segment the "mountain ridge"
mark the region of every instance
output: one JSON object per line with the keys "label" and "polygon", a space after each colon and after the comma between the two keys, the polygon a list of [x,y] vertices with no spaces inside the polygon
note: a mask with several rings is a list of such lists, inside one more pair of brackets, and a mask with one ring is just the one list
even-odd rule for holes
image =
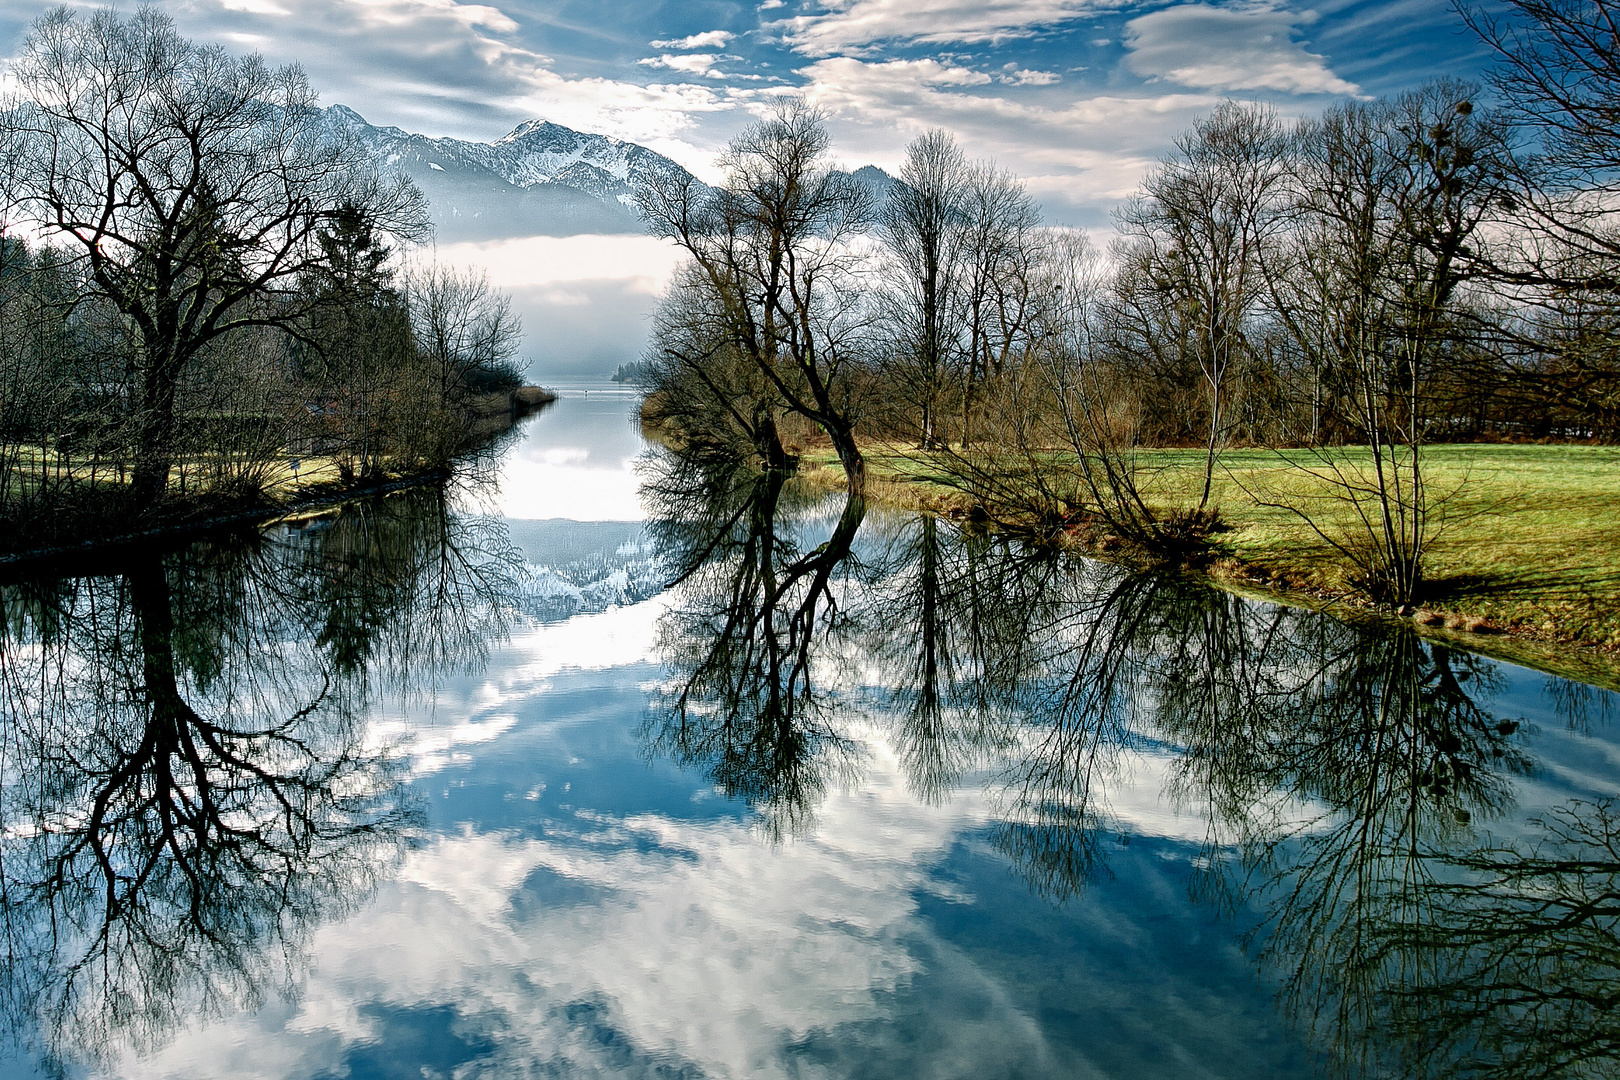
{"label": "mountain ridge", "polygon": [[397,127],[372,125],[353,109],[336,103],[323,111],[329,125],[340,127],[359,141],[380,165],[399,167],[424,191],[441,242],[500,239],[531,235],[573,235],[583,233],[642,233],[644,229],[633,205],[636,184],[660,176],[690,177],[690,173],[676,162],[645,147],[608,136],[581,132],[541,119],[526,121],[497,141],[485,143],[415,134]]}
{"label": "mountain ridge", "polygon": [[[485,241],[530,236],[561,236],[585,234],[642,234],[646,231],[634,205],[634,192],[641,182],[658,179],[696,179],[678,162],[639,144],[604,135],[582,132],[539,118],[525,121],[492,143],[419,135],[394,126],[374,126],[354,109],[336,103],[323,111],[327,124],[357,139],[379,165],[400,167],[426,195],[439,242]],[[869,164],[848,174],[881,200],[898,180]]]}

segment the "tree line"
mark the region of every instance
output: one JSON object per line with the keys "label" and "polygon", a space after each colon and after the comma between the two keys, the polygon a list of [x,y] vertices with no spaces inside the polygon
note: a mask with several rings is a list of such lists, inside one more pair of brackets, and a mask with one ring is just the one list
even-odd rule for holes
{"label": "tree line", "polygon": [[287,472],[329,461],[343,484],[440,465],[468,442],[471,399],[521,382],[513,360],[520,327],[507,301],[479,274],[428,264],[404,267],[399,253],[431,235],[424,197],[403,174],[384,174],[343,125],[326,119],[303,72],[185,40],[165,16],[146,8],[125,19],[109,9],[84,15],[62,8],[36,21],[15,65],[19,94],[0,105],[0,513],[27,535],[112,511],[118,519],[202,496],[255,499]]}
{"label": "tree line", "polygon": [[[1501,22],[1467,9],[1463,16],[1499,56],[1490,87],[1441,78],[1391,98],[1347,101],[1294,123],[1257,104],[1228,101],[1192,124],[1115,215],[1114,237],[1102,248],[1082,231],[1047,226],[1020,179],[968,157],[949,134],[933,130],[911,142],[893,190],[881,200],[832,165],[822,117],[790,100],[736,138],[719,162],[725,180],[714,190],[686,180],[661,181],[640,193],[649,228],[683,247],[690,259],[668,295],[644,365],[645,418],[680,443],[785,468],[799,447],[830,440],[854,486],[863,478],[862,439],[911,444],[991,509],[1000,503],[1054,526],[1084,514],[1140,549],[1179,553],[1202,545],[1216,523],[1211,491],[1222,449],[1235,445],[1279,447],[1287,462],[1318,477],[1356,510],[1356,535],[1326,536],[1356,563],[1369,594],[1402,605],[1418,595],[1436,504],[1425,482],[1422,447],[1438,442],[1514,439],[1613,440],[1620,436],[1619,236],[1612,211],[1620,140],[1608,118],[1620,89],[1620,44],[1606,0],[1512,0]],[[1145,447],[1200,448],[1202,482],[1168,506],[1137,454]]]}

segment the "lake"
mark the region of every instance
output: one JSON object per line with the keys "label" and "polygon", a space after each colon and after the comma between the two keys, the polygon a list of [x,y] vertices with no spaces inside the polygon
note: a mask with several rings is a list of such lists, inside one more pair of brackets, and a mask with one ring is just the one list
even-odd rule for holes
{"label": "lake", "polygon": [[633,393],[581,382],[466,478],[169,551],[138,550],[5,581],[1,643],[0,894],[6,938],[0,1077],[1205,1077],[1613,1075],[1620,1050],[1620,821],[1616,695],[1369,625],[1242,599],[1179,576],[1134,575],[940,519],[900,516],[785,478],[647,452],[631,424]]}

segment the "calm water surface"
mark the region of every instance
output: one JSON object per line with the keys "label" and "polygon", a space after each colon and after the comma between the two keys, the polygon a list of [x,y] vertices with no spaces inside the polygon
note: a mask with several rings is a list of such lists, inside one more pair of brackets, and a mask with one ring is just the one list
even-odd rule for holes
{"label": "calm water surface", "polygon": [[1179,579],[1139,577],[970,534],[948,521],[901,519],[723,467],[641,456],[626,393],[577,386],[501,458],[499,480],[408,493],[251,536],[120,557],[92,577],[12,578],[0,591],[5,707],[0,809],[6,1035],[0,1077],[1022,1077],[1565,1076],[1615,1073],[1620,748],[1613,695],[1391,633],[1239,600]]}

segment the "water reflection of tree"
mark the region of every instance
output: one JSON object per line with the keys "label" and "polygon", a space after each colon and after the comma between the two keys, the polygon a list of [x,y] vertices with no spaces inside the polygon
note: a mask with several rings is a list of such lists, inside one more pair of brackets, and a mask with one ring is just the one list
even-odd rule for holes
{"label": "water reflection of tree", "polygon": [[1134,574],[1068,557],[1047,547],[990,540],[936,519],[922,518],[895,528],[888,539],[886,573],[869,593],[861,624],[870,628],[865,651],[888,661],[883,670],[894,708],[897,743],[915,788],[926,796],[944,792],[971,766],[992,770],[999,804],[995,839],[1037,891],[1057,901],[1073,897],[1105,868],[1104,843],[1122,832],[1109,807],[1109,788],[1117,778],[1121,754],[1152,741],[1153,708],[1189,708],[1198,692],[1215,694],[1202,704],[1205,716],[1241,693],[1233,673],[1219,663],[1198,663],[1233,653],[1243,641],[1216,632],[1248,629],[1231,619],[1231,609],[1207,603],[1205,593],[1171,576]]}
{"label": "water reflection of tree", "polygon": [[272,535],[210,541],[175,553],[129,552],[99,577],[58,577],[0,587],[0,667],[5,705],[0,753],[0,885],[5,936],[4,1001],[10,1020],[55,1065],[158,1044],[187,1019],[254,1002],[294,974],[301,941],[316,921],[357,900],[397,855],[414,812],[405,796],[398,756],[368,743],[362,722],[375,678],[475,662],[486,636],[499,631],[500,598],[510,578],[510,548],[447,511],[444,491],[419,490],[361,505]]}
{"label": "water reflection of tree", "polygon": [[1575,801],[1551,809],[1533,821],[1535,832],[1528,842],[1488,842],[1459,851],[1428,854],[1437,871],[1426,890],[1429,918],[1421,922],[1376,921],[1373,932],[1386,938],[1391,954],[1424,958],[1422,965],[1408,964],[1417,977],[1390,981],[1382,989],[1386,1029],[1406,1051],[1403,1062],[1411,1075],[1531,1077],[1612,1077],[1620,1063],[1620,825],[1613,801]]}
{"label": "water reflection of tree", "polygon": [[1052,618],[1065,563],[1048,550],[1029,558],[1010,557],[1015,549],[981,533],[965,533],[954,524],[927,514],[908,521],[889,519],[874,543],[862,592],[848,614],[855,646],[872,667],[890,716],[895,720],[893,738],[913,791],[927,801],[942,801],[968,770],[986,765],[988,756],[1009,737],[1001,716],[1002,699],[1031,676],[1039,660],[1040,628]]}
{"label": "water reflection of tree", "polygon": [[673,685],[654,711],[651,745],[682,763],[701,765],[720,788],[761,808],[767,827],[785,833],[804,828],[832,778],[849,760],[854,744],[830,723],[815,643],[840,630],[839,578],[866,510],[860,493],[850,492],[825,542],[809,545],[814,501],[781,471],[753,469],[673,454],[653,461],[654,474],[642,490],[653,516],[651,528],[680,585],[679,598],[660,623],[661,647],[674,673]]}
{"label": "water reflection of tree", "polygon": [[1139,719],[1146,700],[1144,651],[1152,646],[1154,605],[1168,582],[1160,577],[1119,574],[1095,564],[1075,563],[1064,579],[1064,601],[1057,618],[1045,625],[1039,659],[1017,683],[998,688],[1004,724],[1012,728],[1020,751],[1002,768],[998,842],[1036,891],[1058,902],[1079,893],[1105,866],[1104,840],[1120,835],[1120,827],[1109,808],[1109,786],[1117,778],[1122,752],[1143,746]]}
{"label": "water reflection of tree", "polygon": [[[1143,576],[988,537],[939,518],[888,519],[856,549],[862,511],[846,509],[819,548],[802,497],[778,475],[666,463],[660,530],[680,556],[681,579],[664,634],[679,679],[656,728],[661,746],[764,807],[777,825],[804,821],[849,747],[832,691],[863,683],[877,697],[914,792],[936,801],[978,769],[996,793],[995,840],[1036,891],[1061,902],[1107,871],[1108,841],[1123,830],[1109,806],[1129,750],[1164,761],[1169,797],[1206,823],[1192,891],[1232,913],[1261,913],[1251,938],[1262,967],[1277,977],[1283,1011],[1348,1075],[1549,1077],[1612,1074],[1620,1036],[1613,1014],[1620,907],[1620,837],[1611,803],[1573,803],[1543,812],[1527,841],[1491,840],[1488,829],[1519,828],[1515,778],[1533,772],[1526,726],[1492,707],[1505,687],[1494,662],[1422,640],[1403,627],[1347,625],[1306,611],[1256,603],[1173,576]],[[1605,722],[1610,698],[1565,688],[1547,698],[1575,729]]]}
{"label": "water reflection of tree", "polygon": [[1520,1076],[1609,1075],[1620,1030],[1608,1017],[1617,957],[1615,822],[1608,804],[1555,807],[1537,821],[1540,837],[1531,844],[1492,842],[1481,825],[1513,820],[1513,776],[1531,772],[1522,724],[1488,707],[1503,687],[1497,667],[1485,659],[1424,642],[1404,629],[1354,627],[1197,588],[1165,587],[1153,594],[1150,609],[1117,633],[1136,637],[1135,657],[1120,673],[1093,665],[1096,678],[1128,686],[1142,706],[1132,729],[1174,748],[1172,792],[1202,806],[1210,824],[1203,892],[1231,903],[1259,903],[1265,919],[1254,938],[1263,966],[1280,975],[1283,1007],[1347,1075]]}
{"label": "water reflection of tree", "polygon": [[[1263,966],[1280,975],[1282,1005],[1347,1074],[1526,1077],[1612,1074],[1620,1035],[1612,1014],[1620,925],[1620,835],[1610,803],[1557,806],[1536,821],[1540,836],[1529,844],[1491,842],[1482,826],[1513,820],[1513,777],[1533,771],[1522,723],[1490,708],[1504,687],[1495,663],[1421,640],[1403,628],[1350,626],[1301,611],[1253,603],[1175,578],[1132,576],[1104,567],[1069,564],[1039,577],[1047,594],[1040,602],[983,584],[1032,578],[961,554],[948,575],[931,571],[913,580],[951,581],[938,600],[962,594],[999,607],[1029,640],[1003,682],[992,665],[965,663],[978,686],[953,698],[988,710],[968,723],[974,733],[994,727],[1000,751],[1016,748],[997,777],[1004,793],[999,844],[1038,891],[1060,900],[1073,896],[1105,868],[1108,794],[1122,748],[1151,748],[1170,755],[1170,793],[1209,822],[1196,891],[1231,908],[1259,904],[1265,919],[1254,938]],[[1613,706],[1588,694],[1566,693],[1551,699],[1576,727]],[[1005,548],[996,557],[1024,568],[1044,566],[1045,553]],[[924,731],[905,713],[897,722],[916,741]],[[971,647],[934,667],[954,672]],[[905,650],[913,650],[916,629],[898,633]]]}
{"label": "water reflection of tree", "polygon": [[[1300,1027],[1313,1032],[1347,1071],[1372,1070],[1394,1047],[1381,1036],[1382,987],[1412,979],[1427,963],[1423,955],[1394,953],[1380,927],[1419,926],[1433,917],[1435,869],[1423,852],[1471,843],[1476,823],[1504,816],[1512,804],[1508,775],[1527,769],[1515,722],[1499,720],[1479,704],[1493,689],[1493,666],[1477,657],[1427,645],[1405,630],[1368,631],[1317,624],[1314,633],[1298,634],[1314,672],[1283,697],[1286,708],[1255,713],[1244,734],[1246,761],[1239,794],[1214,792],[1210,801],[1226,810],[1220,823],[1233,825],[1251,898],[1264,906],[1267,925],[1259,939],[1262,962],[1282,977],[1282,1000]],[[1262,799],[1243,813],[1240,796]],[[1209,753],[1224,753],[1218,738],[1207,744]]]}

